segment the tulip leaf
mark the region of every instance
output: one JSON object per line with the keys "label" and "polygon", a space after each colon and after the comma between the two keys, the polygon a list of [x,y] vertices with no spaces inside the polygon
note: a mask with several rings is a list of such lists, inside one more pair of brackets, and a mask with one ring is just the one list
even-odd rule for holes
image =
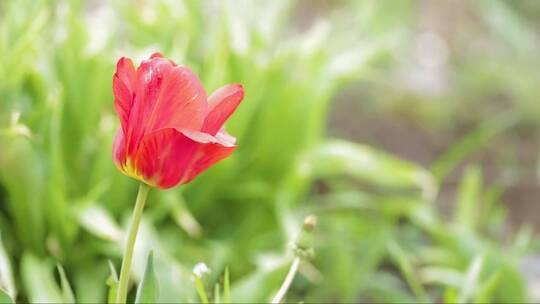
{"label": "tulip leaf", "polygon": [[106,283],[109,287],[109,289],[107,297],[107,303],[116,303],[116,298],[119,281],[118,275],[114,266],[112,262],[109,259],[108,264],[109,262],[110,273],[109,277],[107,279]]}
{"label": "tulip leaf", "polygon": [[207,296],[203,281],[202,280],[200,276],[194,275],[195,284],[196,290],[199,296],[200,300],[200,302],[204,304],[208,304],[209,303],[208,296]]}
{"label": "tulip leaf", "polygon": [[347,175],[376,186],[401,189],[406,188],[413,188],[420,189],[426,197],[432,198],[435,194],[437,190],[437,185],[434,178],[428,170],[409,162],[400,159],[382,151],[373,148],[368,146],[349,142],[342,140],[328,140],[322,144],[311,153],[304,158],[300,165],[301,172],[315,178],[319,177],[328,178],[343,175]]}
{"label": "tulip leaf", "polygon": [[8,257],[8,255],[3,244],[1,234],[0,236],[0,288],[4,290],[9,296],[9,298],[14,299],[17,293],[16,291],[13,274],[11,263]]}
{"label": "tulip leaf", "polygon": [[225,269],[224,277],[223,290],[223,302],[226,303],[230,303],[230,279],[229,270],[227,266]]}
{"label": "tulip leaf", "polygon": [[143,278],[138,286],[135,303],[154,303],[157,301],[158,293],[158,283],[154,269],[153,254],[150,250],[147,261],[146,268],[144,272]]}
{"label": "tulip leaf", "polygon": [[483,192],[482,170],[477,166],[467,166],[463,177],[461,180],[457,195],[458,195],[456,203],[455,218],[456,222],[457,222],[468,228],[474,229],[478,224],[482,206],[478,203],[485,201],[482,196]]}
{"label": "tulip leaf", "polygon": [[62,295],[64,299],[64,302],[69,303],[76,303],[75,298],[71,287],[68,280],[67,279],[65,272],[63,268],[60,264],[57,264],[58,273],[59,273],[62,292]]}
{"label": "tulip leaf", "polygon": [[108,211],[104,208],[96,204],[86,207],[78,212],[78,218],[81,226],[89,232],[96,236],[109,241],[117,242],[122,239],[122,230],[114,220]]}
{"label": "tulip leaf", "polygon": [[428,295],[417,274],[414,270],[415,269],[411,259],[403,249],[397,242],[393,241],[388,244],[388,251],[392,260],[400,270],[404,277],[405,281],[406,281],[417,298],[427,302],[428,300]]}
{"label": "tulip leaf", "polygon": [[213,303],[219,303],[223,302],[221,300],[220,287],[219,283],[216,283],[214,286],[214,296]]}
{"label": "tulip leaf", "polygon": [[470,264],[465,277],[463,281],[463,284],[458,297],[458,302],[461,303],[470,302],[473,295],[475,291],[478,287],[480,283],[480,277],[482,269],[484,266],[484,261],[485,259],[483,255],[477,255],[474,259]]}
{"label": "tulip leaf", "polygon": [[0,289],[0,303],[15,303],[13,299],[9,296],[7,292],[2,289]]}
{"label": "tulip leaf", "polygon": [[47,302],[60,303],[64,302],[61,292],[57,284],[52,271],[52,265],[46,260],[42,260],[31,254],[24,254],[22,258],[21,265],[22,269],[21,273],[22,277],[22,281],[28,293],[28,301],[34,303],[43,303]]}

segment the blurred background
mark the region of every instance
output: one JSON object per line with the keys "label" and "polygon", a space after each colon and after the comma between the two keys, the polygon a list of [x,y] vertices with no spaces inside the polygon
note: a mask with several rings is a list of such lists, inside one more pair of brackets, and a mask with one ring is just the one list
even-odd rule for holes
{"label": "blurred background", "polygon": [[0,288],[19,301],[64,302],[57,262],[62,265],[78,302],[102,302],[106,299],[111,266],[119,270],[123,238],[136,194],[137,182],[116,171],[111,158],[112,140],[119,123],[113,112],[112,77],[118,57],[127,56],[138,62],[156,51],[196,71],[209,93],[227,82],[243,83],[246,99],[228,123],[227,130],[238,138],[239,148],[232,157],[215,166],[188,185],[165,191],[151,191],[135,252],[134,280],[141,280],[148,251],[154,249],[160,302],[198,302],[191,269],[202,261],[212,270],[202,280],[209,291],[221,281],[225,268],[229,268],[233,302],[265,302],[278,290],[293,258],[292,245],[307,214],[316,214],[319,221],[314,240],[314,258],[304,261],[286,299],[291,302],[540,302],[539,184],[540,86],[539,38],[540,2],[533,0],[396,0],[154,1],[0,0]]}

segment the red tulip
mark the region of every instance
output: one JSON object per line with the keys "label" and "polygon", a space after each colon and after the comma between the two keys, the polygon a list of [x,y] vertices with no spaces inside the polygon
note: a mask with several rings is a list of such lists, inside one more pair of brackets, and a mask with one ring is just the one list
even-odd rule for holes
{"label": "red tulip", "polygon": [[162,188],[168,188],[188,182],[215,163],[229,156],[236,148],[236,139],[224,131],[223,125],[242,100],[244,95],[243,87],[238,84],[229,84],[217,90],[208,98],[199,78],[188,68],[180,66],[156,53],[146,60],[144,60],[136,70],[130,58],[122,58],[118,61],[116,72],[113,79],[113,89],[115,100],[115,110],[121,122],[113,147],[113,156],[116,166],[125,174],[152,186]]}

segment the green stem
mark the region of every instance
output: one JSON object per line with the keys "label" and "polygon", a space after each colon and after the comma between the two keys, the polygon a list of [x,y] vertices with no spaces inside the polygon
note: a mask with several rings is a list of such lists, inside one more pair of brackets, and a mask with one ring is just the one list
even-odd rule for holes
{"label": "green stem", "polygon": [[280,304],[283,299],[293,281],[299,266],[300,262],[300,257],[295,257],[287,275],[279,290],[275,296],[272,300],[271,304]]}
{"label": "green stem", "polygon": [[128,232],[128,237],[125,246],[124,255],[122,263],[116,301],[118,303],[126,303],[129,280],[133,254],[135,244],[139,225],[141,220],[145,203],[150,187],[141,182],[139,188],[137,197],[131,221]]}

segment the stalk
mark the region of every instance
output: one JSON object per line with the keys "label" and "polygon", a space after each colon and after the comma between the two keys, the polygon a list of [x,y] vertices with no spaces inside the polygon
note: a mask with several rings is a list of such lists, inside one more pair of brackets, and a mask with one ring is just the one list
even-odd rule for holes
{"label": "stalk", "polygon": [[142,216],[145,203],[150,187],[147,185],[141,182],[139,188],[131,221],[128,232],[128,237],[125,246],[123,259],[121,269],[117,294],[116,303],[126,303],[129,280],[133,254],[134,249],[139,226]]}
{"label": "stalk", "polygon": [[299,258],[301,257],[296,257],[293,261],[293,262],[286,277],[279,290],[275,296],[272,300],[271,304],[280,304],[283,299],[289,288],[292,283],[298,269],[299,264],[301,259]]}
{"label": "stalk", "polygon": [[276,295],[274,297],[271,302],[273,304],[278,304],[282,302],[295,277],[299,267],[301,260],[312,258],[314,254],[313,251],[313,231],[317,224],[317,218],[313,215],[308,215],[304,220],[302,228],[294,245],[294,253],[295,257],[291,265],[287,275]]}

